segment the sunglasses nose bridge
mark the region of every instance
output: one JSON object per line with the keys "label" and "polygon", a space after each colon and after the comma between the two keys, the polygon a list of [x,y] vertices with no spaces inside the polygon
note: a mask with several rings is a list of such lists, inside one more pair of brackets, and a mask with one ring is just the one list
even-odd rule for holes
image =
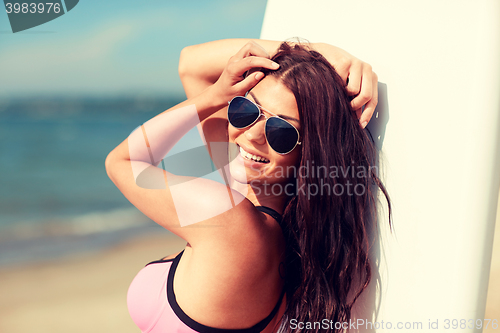
{"label": "sunglasses nose bridge", "polygon": [[259,114],[258,116],[252,125],[252,126],[256,125],[261,122],[261,118],[264,117],[264,123],[266,123],[269,118],[259,107]]}

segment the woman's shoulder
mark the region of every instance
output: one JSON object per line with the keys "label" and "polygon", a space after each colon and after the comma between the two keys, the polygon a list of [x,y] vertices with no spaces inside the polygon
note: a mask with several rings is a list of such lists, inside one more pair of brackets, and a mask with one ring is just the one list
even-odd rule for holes
{"label": "woman's shoulder", "polygon": [[[248,243],[265,243],[271,237],[276,237],[276,231],[280,232],[279,225],[274,218],[258,210],[254,204],[238,191],[206,179],[197,179],[190,181],[198,183],[190,186],[196,186],[201,193],[196,199],[196,205],[193,204],[193,200],[179,200],[175,205],[177,216],[179,220],[180,228],[189,229],[190,239],[185,239],[195,247],[205,246],[211,248],[237,248],[243,246],[248,246]],[[210,192],[202,190],[206,186],[210,188]]]}
{"label": "woman's shoulder", "polygon": [[[245,285],[254,287],[257,281],[261,281],[265,284],[270,279],[275,281],[279,278],[278,267],[284,259],[285,241],[281,227],[274,217],[259,210],[249,200],[245,199],[233,209],[224,214],[226,216],[218,218],[225,220],[214,227],[207,224],[200,228],[210,228],[212,232],[220,234],[212,237],[186,247],[183,258],[185,264],[194,276],[207,278],[217,285],[229,287],[228,280],[236,283],[234,287],[245,289]],[[201,279],[204,281],[197,280],[197,283],[204,284],[207,280]]]}
{"label": "woman's shoulder", "polygon": [[[271,313],[283,289],[283,280],[279,274],[280,264],[284,259],[284,240],[279,225],[271,216],[261,213],[253,205],[245,208],[252,217],[249,222],[233,222],[240,227],[222,226],[224,228],[233,228],[228,239],[222,240],[218,244],[206,242],[186,247],[175,272],[175,292],[180,307],[194,319],[209,326],[228,327],[237,323],[239,328],[251,326]],[[248,309],[242,313],[239,309]]]}
{"label": "woman's shoulder", "polygon": [[[285,239],[280,225],[276,219],[278,215],[274,217],[260,209],[247,199],[243,198],[232,208],[213,218],[191,226],[194,232],[199,232],[199,237],[193,237],[196,242],[190,242],[183,255],[181,269],[184,273],[182,266],[188,267],[193,274],[192,276],[204,277],[208,276],[219,277],[218,281],[231,280],[238,275],[237,281],[245,281],[251,284],[264,278],[270,277],[275,278],[274,274],[269,275],[270,270],[274,273],[273,267],[278,265],[283,259],[285,247]],[[205,283],[198,280],[197,283]]]}

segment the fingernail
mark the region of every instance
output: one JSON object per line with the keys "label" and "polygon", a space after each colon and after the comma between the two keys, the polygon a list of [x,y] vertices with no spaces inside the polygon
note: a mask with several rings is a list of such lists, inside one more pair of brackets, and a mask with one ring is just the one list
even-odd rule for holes
{"label": "fingernail", "polygon": [[262,79],[264,76],[265,75],[261,72],[259,72],[255,74],[255,79],[258,80]]}
{"label": "fingernail", "polygon": [[368,122],[367,121],[363,121],[365,122],[361,123],[361,125],[363,129],[367,126]]}
{"label": "fingernail", "polygon": [[272,67],[276,69],[279,68],[279,64],[275,62],[273,62]]}

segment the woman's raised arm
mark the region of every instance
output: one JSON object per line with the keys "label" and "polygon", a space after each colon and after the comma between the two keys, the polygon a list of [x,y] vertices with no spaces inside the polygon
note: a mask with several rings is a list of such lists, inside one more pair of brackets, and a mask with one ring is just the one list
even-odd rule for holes
{"label": "woman's raised arm", "polygon": [[[217,82],[226,67],[232,63],[237,64],[240,60],[239,56],[245,58],[249,61],[258,62],[270,57],[270,52],[274,52],[281,43],[276,41],[271,41],[243,39],[225,39],[186,47],[182,50],[179,63],[179,73],[186,95],[188,99],[198,95]],[[202,138],[205,142],[211,157],[215,164],[218,165],[218,161],[212,152],[209,143],[220,142],[227,142],[227,128],[228,124],[226,111],[224,107],[236,95],[232,92],[228,90],[225,105],[219,110],[201,121],[198,129]],[[241,80],[242,77],[232,77],[233,80]],[[240,91],[240,95],[245,93]]]}
{"label": "woman's raised arm", "polygon": [[249,55],[269,58],[278,48],[281,42],[275,41],[252,39],[224,39],[186,47],[181,52],[179,63],[179,74],[185,91],[188,98],[198,95],[205,89],[216,82],[230,59],[234,55],[250,42],[256,46],[248,49],[250,53],[258,49],[259,54],[249,54]]}
{"label": "woman's raised arm", "polygon": [[[188,98],[198,95],[205,89],[216,82],[230,59],[234,55],[244,46],[250,42],[257,46],[247,49],[258,50],[258,54],[250,54],[246,56],[272,57],[282,42],[277,41],[254,39],[225,39],[186,47],[182,50],[179,63],[179,74],[185,91]],[[348,93],[354,97],[351,104],[360,120],[360,124],[364,127],[371,118],[378,101],[377,76],[370,65],[358,59],[342,49],[326,43],[310,43],[311,47],[322,54],[333,66],[346,83]],[[217,119],[226,117],[221,113],[215,113],[211,118]],[[360,111],[364,105],[364,112]]]}
{"label": "woman's raised arm", "polygon": [[[129,201],[151,219],[183,238],[192,245],[209,242],[228,244],[223,240],[239,238],[233,234],[242,234],[249,240],[250,234],[242,232],[248,226],[244,223],[258,222],[257,212],[248,208],[253,206],[249,201],[244,201],[245,196],[223,184],[201,178],[177,176],[166,171],[163,160],[174,144],[192,128],[202,122],[226,105],[228,100],[235,96],[243,94],[257,84],[265,75],[261,72],[256,72],[243,79],[243,74],[253,68],[262,68],[275,69],[279,67],[266,57],[247,57],[249,53],[260,53],[252,43],[237,52],[228,63],[217,81],[199,95],[192,97],[151,119],[138,128],[109,154],[105,163],[108,176]],[[194,223],[212,226],[209,228],[183,228]],[[222,152],[227,154],[227,147],[223,147]],[[214,225],[227,228],[213,228]]]}

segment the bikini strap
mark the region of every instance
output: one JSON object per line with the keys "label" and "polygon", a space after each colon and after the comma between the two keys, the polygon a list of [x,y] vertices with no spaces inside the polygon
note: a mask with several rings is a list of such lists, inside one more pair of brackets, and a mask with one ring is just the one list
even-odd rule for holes
{"label": "bikini strap", "polygon": [[177,302],[177,299],[174,290],[174,276],[181,258],[183,251],[173,259],[173,262],[169,270],[167,278],[166,289],[168,302],[176,316],[185,324],[197,332],[214,333],[255,333],[262,332],[269,324],[278,312],[281,306],[285,293],[285,288],[281,293],[280,298],[270,314],[265,318],[250,328],[242,329],[236,329],[232,330],[215,328],[204,325],[196,321],[190,317],[182,310]]}
{"label": "bikini strap", "polygon": [[278,223],[283,230],[284,228],[284,227],[282,223],[282,216],[277,212],[273,209],[265,206],[256,206],[257,210],[269,215],[275,219]]}
{"label": "bikini strap", "polygon": [[150,262],[149,263],[144,266],[147,266],[153,264],[169,262],[172,262],[183,254],[184,250],[183,250],[173,258],[166,259],[164,258]]}

